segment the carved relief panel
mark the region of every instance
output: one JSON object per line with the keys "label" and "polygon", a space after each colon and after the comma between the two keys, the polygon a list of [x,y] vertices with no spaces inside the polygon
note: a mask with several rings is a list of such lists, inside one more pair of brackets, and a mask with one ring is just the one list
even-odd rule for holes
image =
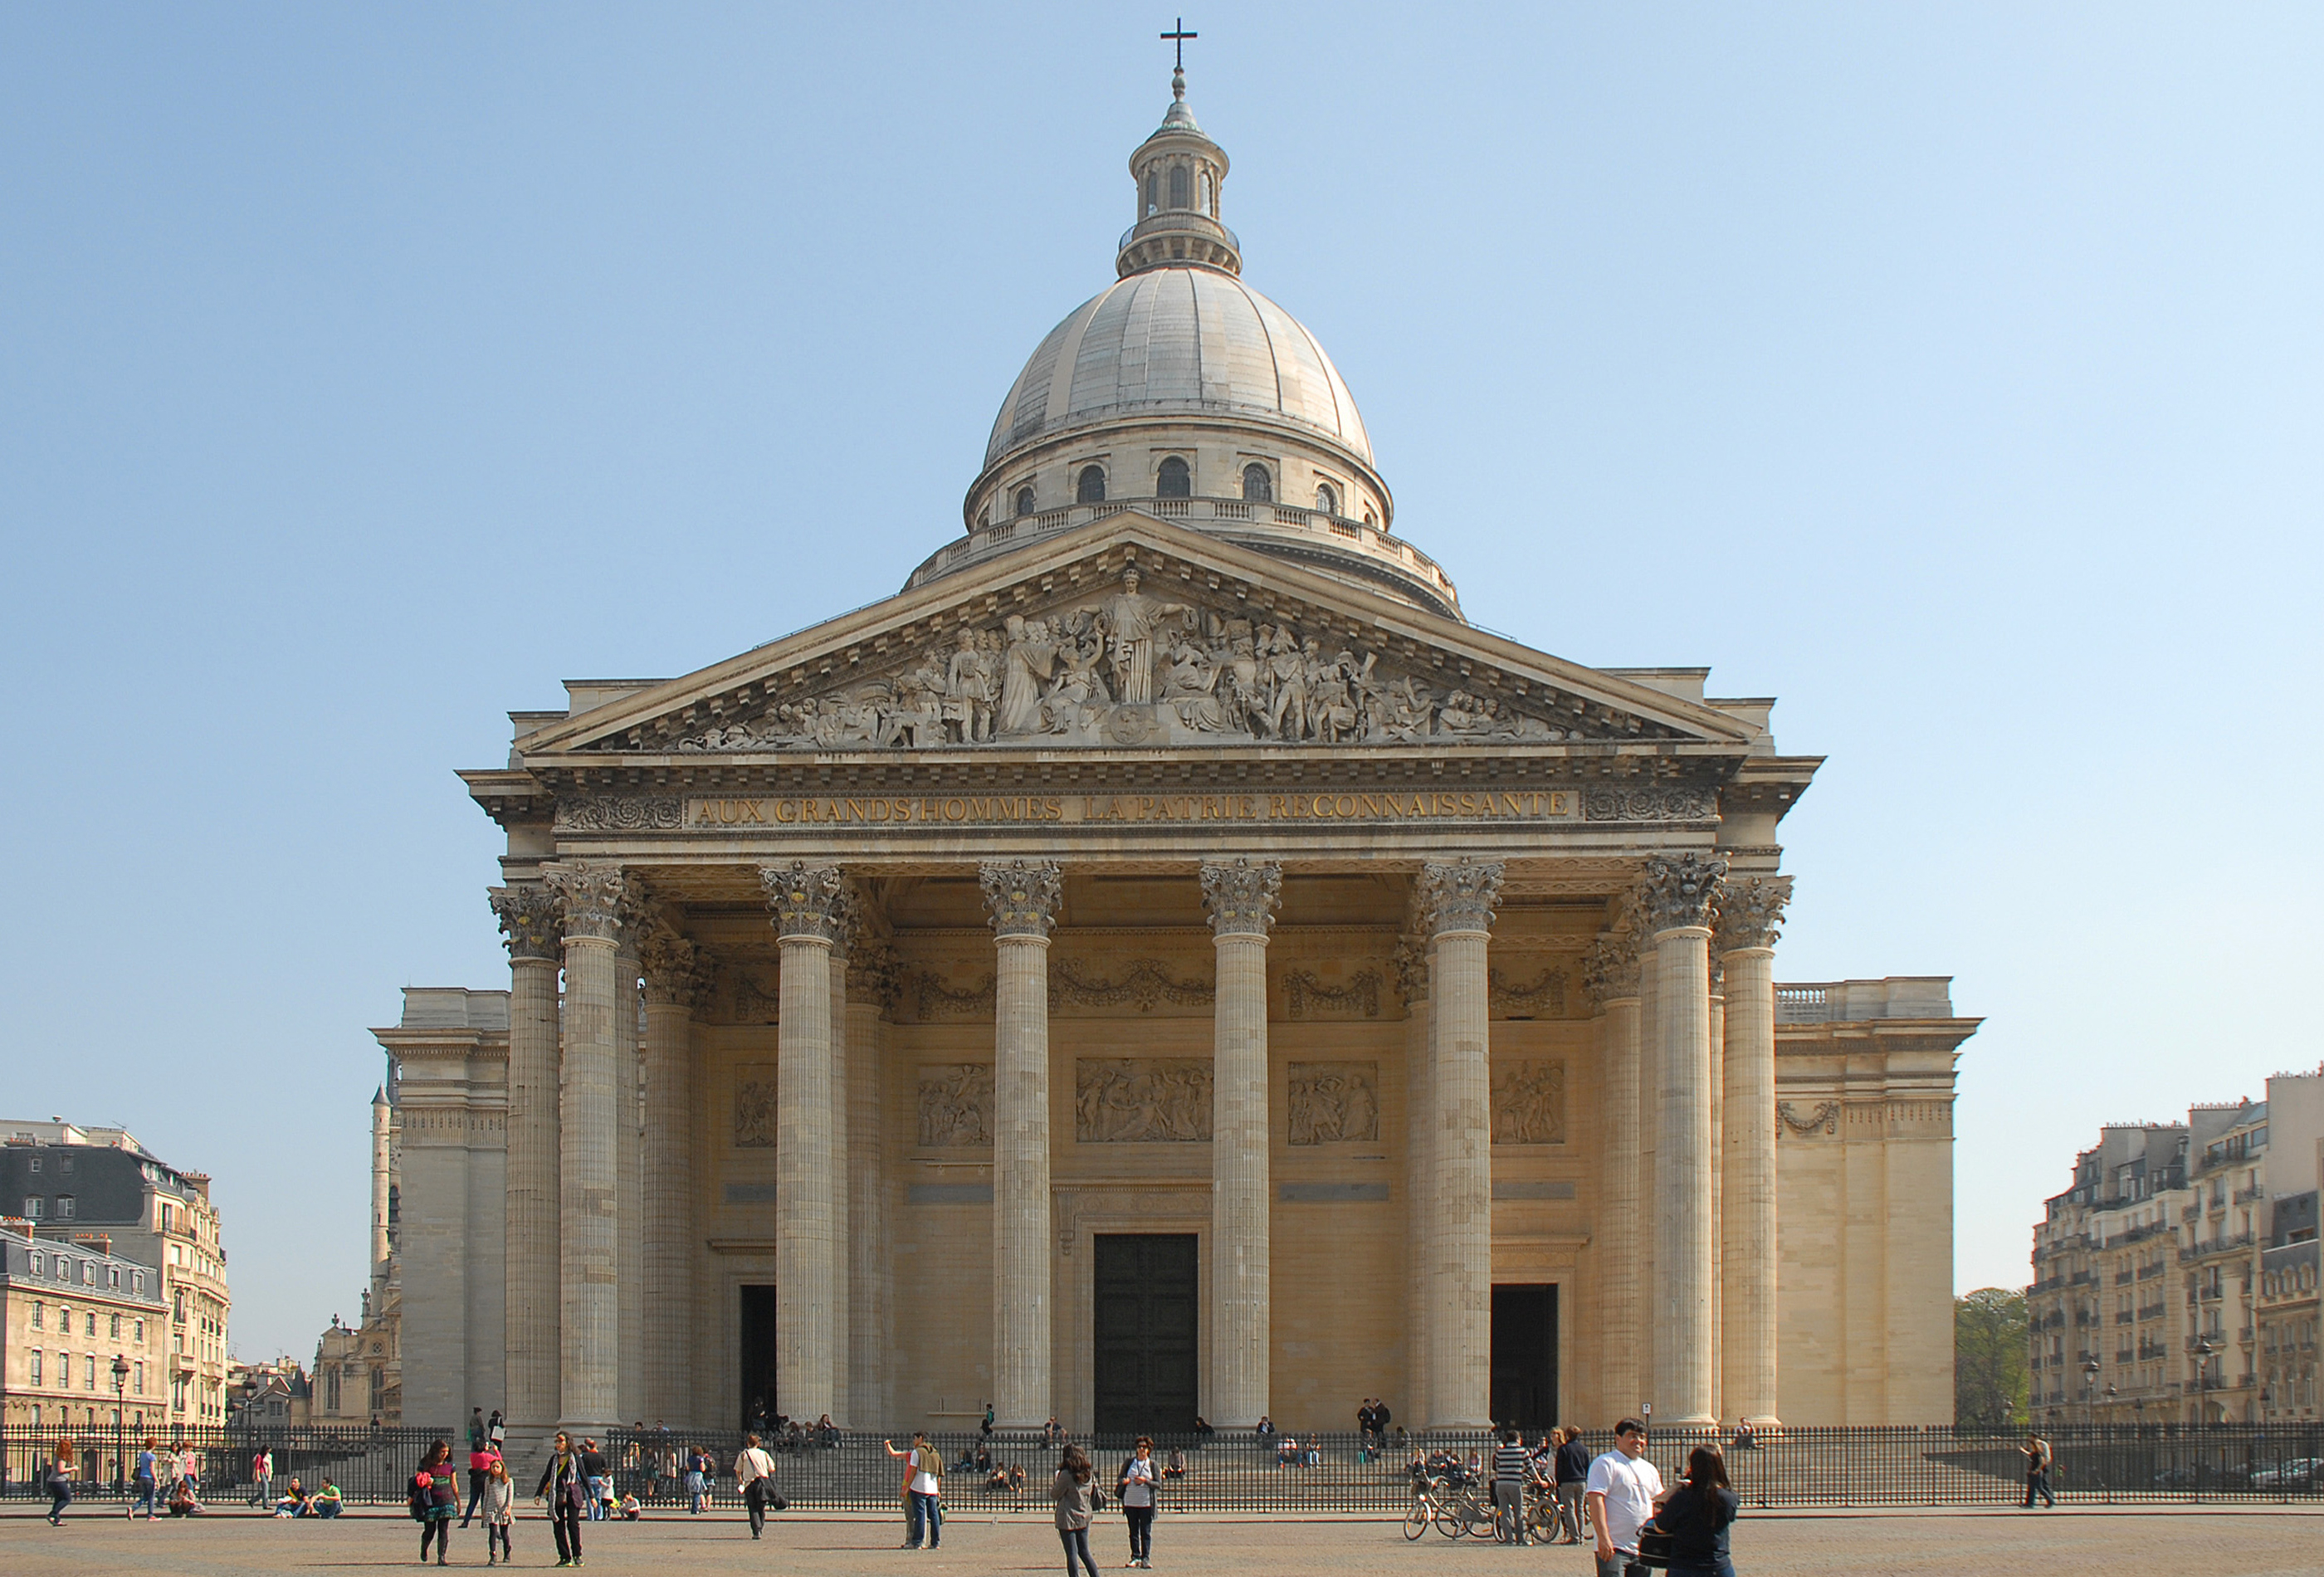
{"label": "carved relief panel", "polygon": [[1565,1064],[1563,1058],[1497,1058],[1490,1081],[1491,1142],[1498,1146],[1557,1145],[1566,1142],[1565,1102]]}
{"label": "carved relief panel", "polygon": [[1377,1062],[1295,1062],[1288,1064],[1288,1143],[1298,1147],[1348,1142],[1376,1142],[1380,1133]]}
{"label": "carved relief panel", "polygon": [[994,1074],[991,1064],[976,1063],[920,1067],[918,1075],[918,1143],[923,1148],[981,1148],[991,1145],[994,1101]]}
{"label": "carved relief panel", "polygon": [[776,1143],[777,1096],[776,1065],[769,1063],[742,1064],[736,1068],[733,1112],[733,1142],[735,1148],[772,1148]]}
{"label": "carved relief panel", "polygon": [[1212,1139],[1213,1072],[1208,1058],[1148,1057],[1116,1059],[1081,1058],[1076,1061],[1075,1138],[1082,1143],[1137,1142],[1205,1142]]}

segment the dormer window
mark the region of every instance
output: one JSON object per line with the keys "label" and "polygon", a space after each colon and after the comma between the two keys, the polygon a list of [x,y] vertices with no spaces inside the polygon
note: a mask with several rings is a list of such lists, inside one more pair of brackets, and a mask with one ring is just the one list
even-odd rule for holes
{"label": "dormer window", "polygon": [[1191,496],[1191,471],[1186,460],[1173,455],[1161,460],[1157,477],[1157,494],[1162,498],[1186,498]]}
{"label": "dormer window", "polygon": [[1036,502],[1035,491],[1029,484],[1018,489],[1014,496],[1013,512],[1017,517],[1028,516],[1035,512]]}
{"label": "dormer window", "polygon": [[1093,464],[1083,468],[1076,480],[1076,502],[1082,503],[1104,503],[1106,496],[1106,480],[1103,469],[1099,466]]}
{"label": "dormer window", "polygon": [[1271,475],[1264,465],[1254,463],[1245,466],[1242,474],[1242,497],[1247,502],[1271,503],[1273,499]]}

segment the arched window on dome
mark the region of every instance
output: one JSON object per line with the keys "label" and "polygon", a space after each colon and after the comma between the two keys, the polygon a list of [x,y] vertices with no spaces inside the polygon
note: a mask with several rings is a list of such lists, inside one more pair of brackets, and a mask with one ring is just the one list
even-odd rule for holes
{"label": "arched window on dome", "polygon": [[1161,204],[1161,178],[1158,169],[1149,169],[1146,181],[1145,206],[1145,216],[1149,217],[1159,212]]}
{"label": "arched window on dome", "polygon": [[1254,463],[1245,466],[1242,474],[1242,498],[1248,502],[1272,503],[1273,495],[1271,475],[1264,465]]}
{"label": "arched window on dome", "polygon": [[1199,172],[1198,184],[1201,211],[1212,217],[1216,217],[1215,190],[1213,176],[1206,166]]}
{"label": "arched window on dome", "polygon": [[1172,165],[1170,172],[1170,205],[1173,209],[1185,209],[1190,207],[1192,202],[1190,169],[1185,164]]}
{"label": "arched window on dome", "polygon": [[1362,518],[1364,525],[1369,528],[1377,529],[1377,521],[1374,512],[1369,509],[1364,512]]}
{"label": "arched window on dome", "polygon": [[1339,501],[1335,489],[1327,482],[1320,484],[1317,488],[1315,507],[1321,512],[1336,515],[1339,511]]}
{"label": "arched window on dome", "polygon": [[1157,496],[1163,498],[1186,498],[1191,496],[1191,472],[1187,462],[1180,456],[1173,456],[1165,458],[1158,467],[1157,480]]}
{"label": "arched window on dome", "polygon": [[1093,464],[1084,467],[1078,475],[1076,484],[1076,502],[1082,503],[1102,503],[1106,497],[1106,479],[1102,467]]}
{"label": "arched window on dome", "polygon": [[1035,512],[1036,496],[1034,488],[1029,484],[1019,487],[1014,497],[1014,515],[1020,517],[1027,516]]}

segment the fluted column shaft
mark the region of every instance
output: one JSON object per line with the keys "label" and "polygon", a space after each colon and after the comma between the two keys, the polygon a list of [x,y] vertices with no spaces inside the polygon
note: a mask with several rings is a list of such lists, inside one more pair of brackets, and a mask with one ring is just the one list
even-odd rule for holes
{"label": "fluted column shaft", "polygon": [[1656,1424],[1666,1426],[1708,1426],[1717,1422],[1712,1387],[1712,1278],[1715,1268],[1712,1222],[1708,944],[1724,862],[1687,855],[1648,862],[1646,904],[1654,945],[1660,1108],[1655,1166],[1656,1237],[1651,1313],[1656,1330],[1652,1388]]}
{"label": "fluted column shaft", "polygon": [[[504,1337],[507,1363],[506,1417],[514,1436],[529,1444],[557,1423],[559,1410],[559,1172],[558,972],[562,929],[561,904],[552,891],[541,886],[495,889],[491,897],[511,951],[507,1141]],[[528,1458],[511,1456],[521,1466]]]}
{"label": "fluted column shaft", "polygon": [[1433,1309],[1429,1279],[1428,1225],[1433,1209],[1433,1014],[1428,992],[1432,950],[1425,932],[1415,929],[1398,942],[1397,961],[1406,1013],[1405,1044],[1406,1120],[1406,1394],[1400,1409],[1416,1426],[1425,1427],[1431,1415],[1428,1384],[1433,1349]]}
{"label": "fluted column shaft", "polygon": [[[1603,1024],[1603,1096],[1606,1105],[1604,1141],[1607,1162],[1601,1173],[1602,1227],[1593,1240],[1603,1284],[1604,1313],[1600,1333],[1600,1409],[1614,1418],[1635,1413],[1645,1397],[1638,1351],[1632,1335],[1645,1322],[1638,1279],[1641,1221],[1638,1119],[1640,1068],[1638,999],[1633,995],[1607,999]],[[1635,964],[1630,984],[1635,989]]]}
{"label": "fluted column shaft", "polygon": [[838,1333],[834,1322],[834,1286],[838,1243],[833,1190],[831,960],[840,877],[836,868],[761,868],[775,914],[780,946],[776,1126],[777,1396],[772,1407],[797,1418],[813,1420],[833,1410]]}
{"label": "fluted column shaft", "polygon": [[645,1411],[645,1301],[641,1081],[641,1006],[634,927],[624,921],[615,954],[614,1056],[616,1087],[617,1262],[618,1316],[617,1418],[633,1422]]}
{"label": "fluted column shaft", "polygon": [[1728,1415],[1760,1425],[1777,1424],[1778,1282],[1775,1128],[1775,1011],[1772,945],[1792,890],[1790,878],[1748,878],[1731,881],[1723,899],[1719,936],[1726,973],[1721,1143],[1723,1184],[1721,1238],[1723,1408]]}
{"label": "fluted column shaft", "polygon": [[1434,939],[1431,994],[1434,1049],[1432,1092],[1434,1179],[1430,1277],[1433,1311],[1428,1424],[1431,1428],[1479,1427],[1489,1423],[1491,1260],[1488,945],[1501,872],[1500,863],[1464,861],[1425,866],[1421,890]]}
{"label": "fluted column shaft", "polygon": [[845,983],[850,926],[842,925],[828,963],[829,1001],[826,1011],[830,1030],[829,1111],[831,1204],[834,1235],[831,1281],[831,1318],[834,1335],[833,1418],[844,1428],[859,1423],[851,1413],[853,1323],[851,1251],[847,1239],[851,1223],[851,1052]]}
{"label": "fluted column shaft", "polygon": [[695,945],[666,929],[649,936],[641,949],[647,990],[643,1048],[644,1115],[642,1139],[643,1280],[648,1317],[643,1330],[645,1419],[679,1425],[693,1422],[691,1361],[696,1327],[692,1259],[691,1020],[708,975]]}
{"label": "fluted column shaft", "polygon": [[544,877],[564,896],[567,992],[564,1017],[564,1071],[560,1130],[559,1202],[560,1422],[567,1425],[605,1425],[620,1422],[620,1210],[619,1167],[620,1078],[617,1064],[617,931],[624,883],[619,867],[595,862],[570,862],[544,868]]}
{"label": "fluted column shaft", "polygon": [[1280,866],[1238,859],[1204,862],[1200,873],[1216,951],[1213,1139],[1212,1298],[1212,1376],[1206,1401],[1212,1419],[1221,1427],[1249,1428],[1268,1413],[1271,1346],[1271,1274],[1267,961],[1268,932],[1280,895]]}
{"label": "fluted column shaft", "polygon": [[848,1280],[851,1315],[847,1343],[851,1423],[857,1428],[879,1427],[891,1417],[886,1358],[890,1347],[890,1269],[885,1193],[887,1185],[881,1114],[882,1005],[876,984],[865,983],[865,945],[860,942],[854,951],[847,1009],[849,1168]]}
{"label": "fluted column shaft", "polygon": [[1051,1332],[1053,1314],[1050,1252],[1049,1062],[1047,953],[1062,888],[1057,866],[1040,861],[985,863],[979,873],[996,935],[993,1339],[993,1406],[1001,1427],[1037,1429],[1051,1416]]}

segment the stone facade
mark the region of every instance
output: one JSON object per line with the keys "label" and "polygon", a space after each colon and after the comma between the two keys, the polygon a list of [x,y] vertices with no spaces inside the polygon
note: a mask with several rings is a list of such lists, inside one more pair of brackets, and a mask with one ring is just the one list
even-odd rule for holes
{"label": "stone facade", "polygon": [[2028,1305],[2032,1402],[2037,1416],[2072,1422],[2267,1423],[2318,1419],[2318,1201],[2324,1180],[2324,1067],[2312,1074],[2271,1076],[2264,1101],[2192,1107],[2187,1123],[2110,1126],[2076,1161],[2072,1186],[2049,1201],[2036,1227]]}
{"label": "stone facade", "polygon": [[[1137,158],[1141,209],[1111,289],[1045,339],[1006,401],[957,541],[916,569],[899,595],[676,680],[572,683],[566,711],[519,714],[510,762],[464,776],[509,840],[492,903],[511,949],[510,991],[464,993],[442,1022],[380,1032],[402,1063],[405,1416],[420,1424],[504,1405],[521,1440],[558,1424],[733,1422],[750,1402],[862,1427],[1063,1422],[1089,1430],[1125,1383],[1102,1340],[1097,1264],[1125,1233],[1194,1240],[1193,1329],[1155,1391],[1218,1424],[1342,1427],[1367,1393],[1415,1425],[1477,1425],[1499,1413],[1606,1417],[1650,1403],[1669,1422],[1942,1422],[1950,1410],[1950,1150],[1953,1051],[1973,1030],[1933,979],[1779,988],[1772,961],[1785,902],[1776,829],[1819,764],[1775,748],[1766,700],[1707,697],[1702,669],[1592,670],[1467,625],[1444,571],[1402,541],[1347,390],[1306,332],[1239,284],[1240,246],[1216,220],[1225,158],[1179,100]],[[1497,1357],[1525,1360],[1523,1392],[1496,1392]]]}
{"label": "stone facade", "polygon": [[102,1236],[65,1242],[30,1235],[28,1223],[18,1218],[0,1225],[0,1421],[26,1436],[53,1431],[103,1453],[105,1471],[110,1471],[116,1426],[132,1441],[179,1420],[171,1410],[171,1321],[159,1271],[143,1262],[115,1255]]}

